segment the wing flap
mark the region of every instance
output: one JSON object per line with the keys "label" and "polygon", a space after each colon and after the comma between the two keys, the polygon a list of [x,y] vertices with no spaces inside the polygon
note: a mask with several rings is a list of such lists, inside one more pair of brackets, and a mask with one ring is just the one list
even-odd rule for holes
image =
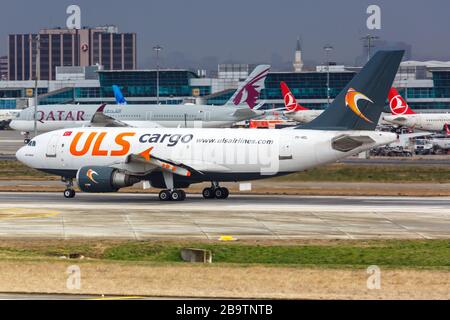
{"label": "wing flap", "polygon": [[193,168],[181,163],[178,163],[174,161],[160,158],[150,153],[153,151],[153,147],[138,154],[133,154],[129,156],[127,162],[130,163],[134,162],[141,163],[153,166],[158,169],[182,176],[189,177],[194,173],[198,174],[202,174],[201,172]]}

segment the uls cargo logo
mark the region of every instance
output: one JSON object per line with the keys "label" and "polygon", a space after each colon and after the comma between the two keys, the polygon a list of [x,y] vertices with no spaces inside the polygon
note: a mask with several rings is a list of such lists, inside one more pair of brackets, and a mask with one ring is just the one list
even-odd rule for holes
{"label": "uls cargo logo", "polygon": [[98,182],[94,179],[94,175],[97,176],[98,176],[98,173],[95,171],[91,169],[90,168],[86,174],[89,179],[96,184],[98,184]]}
{"label": "uls cargo logo", "polygon": [[368,97],[352,88],[350,88],[347,93],[345,99],[346,105],[358,116],[364,120],[370,123],[374,123],[364,115],[360,110],[358,106],[358,101],[361,100],[365,100],[372,103],[374,102],[369,98]]}
{"label": "uls cargo logo", "polygon": [[[104,143],[107,132],[90,132],[84,140],[83,137],[87,132],[77,132],[70,144],[70,152],[72,156],[80,157],[89,154],[95,157],[104,157],[108,156],[117,157],[125,156],[129,154],[132,145],[128,139],[136,136],[136,132],[124,132],[116,135],[110,148],[105,148],[106,143]],[[138,141],[142,144],[166,144],[167,147],[173,147],[180,143],[186,144],[192,141],[194,135],[190,134],[183,135],[179,134],[143,134]],[[72,136],[72,132],[65,132],[63,136]]]}

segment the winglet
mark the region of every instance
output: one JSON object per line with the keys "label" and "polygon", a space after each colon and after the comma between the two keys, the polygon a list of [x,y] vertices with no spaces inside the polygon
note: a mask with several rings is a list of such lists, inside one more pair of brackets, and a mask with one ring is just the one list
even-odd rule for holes
{"label": "winglet", "polygon": [[151,157],[150,152],[151,154],[151,151],[155,148],[153,147],[150,148],[144,151],[139,154],[141,156],[146,160],[149,161]]}
{"label": "winglet", "polygon": [[124,97],[120,89],[117,85],[113,85],[112,87],[113,89],[116,101],[117,104],[122,105],[126,105],[127,103],[127,101]]}
{"label": "winglet", "polygon": [[103,113],[106,106],[106,104],[102,104],[97,110],[96,113]]}

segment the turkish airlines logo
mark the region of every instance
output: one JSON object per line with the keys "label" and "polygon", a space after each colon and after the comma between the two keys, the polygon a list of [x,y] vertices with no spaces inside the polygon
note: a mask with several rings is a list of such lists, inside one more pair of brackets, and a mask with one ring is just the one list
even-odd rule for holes
{"label": "turkish airlines logo", "polygon": [[98,173],[91,169],[89,169],[87,173],[86,174],[86,175],[89,179],[90,180],[96,184],[98,184],[98,183],[94,178],[93,176],[95,175],[98,176]]}
{"label": "turkish airlines logo", "polygon": [[408,107],[406,103],[400,95],[396,95],[390,100],[390,104],[391,112],[395,115],[402,115],[407,113],[408,109]]}
{"label": "turkish airlines logo", "polygon": [[284,102],[286,107],[289,111],[295,109],[296,105],[295,99],[292,93],[290,92],[288,92],[284,97]]}
{"label": "turkish airlines logo", "polygon": [[350,88],[347,93],[345,98],[346,106],[350,108],[356,115],[367,122],[372,123],[374,123],[364,115],[360,110],[358,106],[358,101],[360,100],[364,100],[373,103],[373,101],[369,98],[368,97],[352,88]]}

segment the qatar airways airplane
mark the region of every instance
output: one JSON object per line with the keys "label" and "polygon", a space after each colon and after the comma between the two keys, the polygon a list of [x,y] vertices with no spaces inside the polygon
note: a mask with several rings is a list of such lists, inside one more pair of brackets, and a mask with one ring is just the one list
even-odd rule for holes
{"label": "qatar airways airplane", "polygon": [[[213,128],[230,127],[235,123],[263,116],[264,112],[258,110],[257,102],[261,91],[264,87],[265,80],[270,69],[270,65],[258,65],[247,79],[224,106],[198,105],[135,105],[127,104],[123,101],[117,105],[70,105],[42,105],[37,108],[37,131],[46,132],[65,128],[84,127],[162,127],[173,128],[182,127],[191,128],[196,127]],[[34,130],[34,106],[23,111],[9,124],[12,129],[23,132],[27,135]]]}
{"label": "qatar airways airplane", "polygon": [[403,55],[403,51],[379,51],[321,115],[311,122],[291,130],[208,129],[198,128],[83,128],[65,129],[39,135],[18,151],[16,156],[19,161],[41,171],[61,176],[67,187],[64,193],[65,198],[75,198],[74,183],[75,179],[81,191],[93,193],[115,192],[122,188],[131,186],[141,181],[148,182],[155,188],[163,189],[158,196],[161,201],[183,201],[187,195],[182,189],[199,182],[211,182],[211,187],[202,190],[205,199],[226,199],[230,192],[219,185],[220,182],[253,180],[285,175],[331,163],[397,140],[395,133],[374,131],[385,104],[386,97],[393,82]]}

